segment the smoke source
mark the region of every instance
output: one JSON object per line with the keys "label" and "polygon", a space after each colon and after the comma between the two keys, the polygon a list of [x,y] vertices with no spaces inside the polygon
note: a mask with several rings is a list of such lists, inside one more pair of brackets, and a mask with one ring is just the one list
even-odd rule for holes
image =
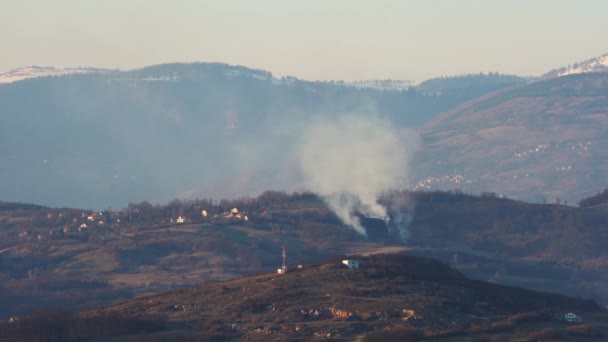
{"label": "smoke source", "polygon": [[[344,224],[351,226],[358,232],[366,236],[366,231],[355,214],[359,213],[368,217],[389,220],[386,208],[377,202],[379,197],[386,190],[402,188],[408,176],[407,165],[415,143],[415,134],[410,130],[395,130],[388,121],[379,118],[359,115],[345,115],[333,120],[318,120],[303,132],[298,155],[301,170],[307,187],[312,191],[319,194]],[[399,232],[398,236],[408,237],[406,226],[395,227],[395,221],[391,226],[406,232]]]}

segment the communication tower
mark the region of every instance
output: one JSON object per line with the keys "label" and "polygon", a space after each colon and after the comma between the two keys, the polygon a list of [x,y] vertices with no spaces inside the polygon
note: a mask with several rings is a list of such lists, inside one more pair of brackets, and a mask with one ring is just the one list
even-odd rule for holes
{"label": "communication tower", "polygon": [[282,265],[281,270],[282,268],[282,273],[286,273],[286,246],[284,243],[282,246]]}

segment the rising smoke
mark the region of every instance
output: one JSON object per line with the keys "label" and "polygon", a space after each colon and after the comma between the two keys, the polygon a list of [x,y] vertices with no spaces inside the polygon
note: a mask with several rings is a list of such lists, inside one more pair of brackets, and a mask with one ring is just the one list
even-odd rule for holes
{"label": "rising smoke", "polygon": [[408,163],[415,144],[415,134],[410,130],[397,130],[386,120],[380,118],[360,115],[345,115],[335,119],[318,120],[302,132],[302,140],[297,154],[306,187],[321,196],[343,223],[350,226],[362,235],[367,235],[365,230],[356,214],[361,214],[368,217],[386,220],[388,226],[397,230],[397,235],[405,242],[408,236],[406,222],[399,217],[400,222],[393,222],[389,225],[389,216],[386,208],[378,202],[380,196],[388,190],[403,188],[408,176]]}

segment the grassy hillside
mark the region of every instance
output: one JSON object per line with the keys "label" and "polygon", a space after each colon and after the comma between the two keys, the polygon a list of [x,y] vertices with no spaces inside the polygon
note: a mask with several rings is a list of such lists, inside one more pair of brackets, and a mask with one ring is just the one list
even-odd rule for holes
{"label": "grassy hillside", "polygon": [[603,175],[608,171],[606,151],[608,142],[608,73],[596,73],[565,76],[510,89],[505,89],[462,105],[435,118],[422,129],[422,146],[413,163],[417,180],[413,187],[417,189],[460,189],[466,192],[492,192],[523,200],[554,203],[567,201],[573,203],[584,197],[588,197],[606,186]]}
{"label": "grassy hillside", "polygon": [[[541,336],[553,337],[557,341],[598,341],[605,333],[603,326],[570,326],[563,321],[564,312],[573,311],[598,323],[606,322],[608,315],[594,303],[557,295],[495,285],[467,279],[445,265],[434,260],[406,255],[376,255],[367,257],[356,256],[362,266],[357,270],[349,270],[339,262],[328,262],[317,265],[306,265],[301,269],[292,269],[285,275],[268,273],[143,297],[84,312],[67,325],[113,317],[128,322],[142,322],[126,334],[115,328],[114,334],[133,339],[160,340],[170,338],[186,340],[253,340],[284,339],[301,341],[314,339],[351,340],[411,340],[446,341],[467,339],[486,340],[500,336],[514,338]],[[7,324],[0,326],[0,334],[29,334],[17,331],[7,332]],[[94,332],[82,329],[79,336],[95,336]]]}
{"label": "grassy hillside", "polygon": [[[479,197],[455,193],[426,192],[389,194],[384,199],[394,223],[407,215],[413,215],[409,225],[410,239],[405,245],[395,239],[381,220],[366,219],[361,222],[368,228],[368,240],[342,224],[316,196],[309,194],[290,195],[269,191],[256,199],[214,202],[207,200],[187,202],[175,201],[163,206],[154,206],[145,202],[133,204],[121,211],[94,212],[76,209],[60,209],[4,203],[2,207],[12,209],[0,211],[0,285],[2,289],[2,316],[21,315],[45,305],[79,308],[176,288],[274,270],[281,265],[281,244],[287,244],[289,264],[319,262],[330,255],[370,253],[376,251],[407,251],[412,254],[439,258],[466,275],[481,280],[585,297],[608,303],[607,257],[605,250],[607,239],[605,223],[608,215],[605,207],[582,208],[559,205],[531,204],[488,195]],[[229,212],[235,207],[239,209],[240,218]],[[185,223],[175,223],[180,216],[185,219]]]}

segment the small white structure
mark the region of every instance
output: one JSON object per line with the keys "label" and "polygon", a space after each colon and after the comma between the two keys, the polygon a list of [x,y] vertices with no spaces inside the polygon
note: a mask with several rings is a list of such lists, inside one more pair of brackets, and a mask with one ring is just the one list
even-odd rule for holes
{"label": "small white structure", "polygon": [[282,268],[278,268],[277,270],[277,274],[284,274],[285,272],[286,271]]}
{"label": "small white structure", "polygon": [[206,218],[208,216],[208,212],[206,210],[202,210],[201,215],[202,213],[202,217]]}
{"label": "small white structure", "polygon": [[176,219],[176,223],[181,224],[183,224],[185,221],[184,217],[180,216]]}
{"label": "small white structure", "polygon": [[345,265],[350,269],[359,269],[359,262],[358,260],[346,259],[341,262]]}
{"label": "small white structure", "polygon": [[237,212],[239,212],[237,208],[236,207],[231,210],[231,214],[235,215],[239,213]]}
{"label": "small white structure", "polygon": [[82,229],[86,229],[87,227],[88,226],[84,223],[82,223],[79,228]]}
{"label": "small white structure", "polygon": [[575,313],[570,312],[566,314],[565,315],[564,317],[567,322],[575,323],[579,323],[582,322],[582,316],[574,314]]}

